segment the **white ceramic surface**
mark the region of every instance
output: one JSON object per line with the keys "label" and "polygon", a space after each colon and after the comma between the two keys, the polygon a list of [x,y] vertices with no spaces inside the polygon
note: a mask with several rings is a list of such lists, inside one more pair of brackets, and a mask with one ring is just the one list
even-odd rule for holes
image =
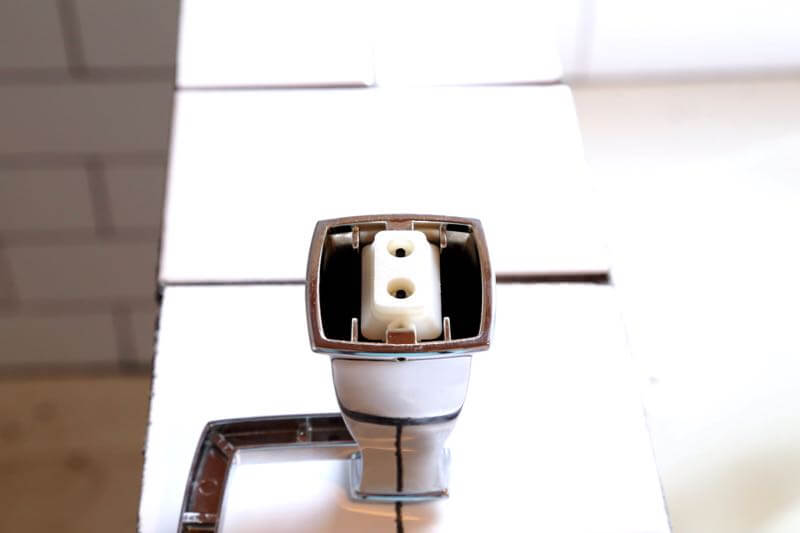
{"label": "white ceramic surface", "polygon": [[371,27],[376,81],[379,86],[416,86],[553,82],[560,79],[562,72],[554,41],[549,6],[544,2],[533,0],[408,0],[401,2],[379,0],[373,2],[374,16]]}
{"label": "white ceramic surface", "polygon": [[[501,285],[497,289],[497,327],[492,350],[474,356],[468,399],[448,444],[452,448],[451,498],[438,504],[403,506],[405,531],[519,530],[567,532],[667,532],[668,526],[656,471],[612,287]],[[175,532],[190,462],[203,426],[208,420],[234,417],[327,412],[336,412],[328,355],[311,354],[307,341],[303,286],[262,286],[258,287],[166,287],[164,296],[158,341],[140,514],[141,533]],[[335,464],[319,469],[307,465],[299,470],[239,464],[228,489],[246,497],[236,501],[236,517],[226,522],[225,532],[251,531],[270,523],[293,523],[296,531],[319,531],[314,516],[336,521],[341,508],[352,505],[342,498],[340,481],[324,481],[343,474]],[[394,508],[366,507],[364,520],[384,516],[392,532]]]}
{"label": "white ceramic surface", "polygon": [[562,86],[541,87],[484,87],[417,89],[351,89],[316,91],[225,91],[177,92],[160,272],[161,282],[185,281],[266,280],[304,279],[309,242],[316,220],[359,214],[414,212],[475,217],[483,220],[496,273],[522,273],[607,270],[608,265],[598,211],[586,174],[570,90]]}
{"label": "white ceramic surface", "polygon": [[352,0],[333,2],[322,0],[296,0],[288,3],[275,0],[228,0],[224,4],[207,0],[183,0],[178,51],[177,85],[182,88],[203,87],[235,87],[362,86],[376,83],[383,86],[520,83],[550,82],[561,78],[561,67],[553,42],[548,9],[543,3],[530,0],[409,0],[403,2]]}
{"label": "white ceramic surface", "polygon": [[580,74],[598,78],[645,77],[654,75],[663,79],[671,76],[686,78],[688,74],[708,79],[720,74],[748,73],[776,71],[795,72],[800,59],[800,7],[794,0],[741,0],[734,2],[722,0],[678,0],[667,3],[639,2],[635,0],[600,0],[584,4],[582,16],[584,20],[583,31],[576,34],[581,43],[585,61],[580,67]]}
{"label": "white ceramic surface", "polygon": [[800,532],[800,365],[800,276],[800,247],[796,246],[800,215],[800,79],[764,81],[685,83],[651,86],[611,86],[579,89],[575,91],[589,158],[609,207],[609,239],[614,261],[613,272],[633,355],[649,379],[645,401],[656,455],[675,531],[697,531],[707,533]]}
{"label": "white ceramic surface", "polygon": [[295,0],[288,2],[273,0],[227,0],[223,3],[207,0],[182,0],[178,44],[176,84],[180,88],[203,87],[324,86],[364,86],[374,83],[369,18],[369,2],[364,0],[346,0],[334,2],[323,0]]}

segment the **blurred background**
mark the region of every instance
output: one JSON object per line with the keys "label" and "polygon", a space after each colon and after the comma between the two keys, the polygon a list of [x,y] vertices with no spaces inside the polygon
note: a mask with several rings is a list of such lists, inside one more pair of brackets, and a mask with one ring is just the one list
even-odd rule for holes
{"label": "blurred background", "polygon": [[[553,4],[552,15],[567,82],[572,86],[598,202],[603,206],[615,281],[638,374],[674,532],[800,532],[800,246],[800,5],[789,0],[635,2],[631,0],[572,0]],[[0,4],[0,479],[0,531],[121,531],[135,528],[147,407],[155,314],[155,279],[170,125],[178,14],[178,1],[4,0]]]}

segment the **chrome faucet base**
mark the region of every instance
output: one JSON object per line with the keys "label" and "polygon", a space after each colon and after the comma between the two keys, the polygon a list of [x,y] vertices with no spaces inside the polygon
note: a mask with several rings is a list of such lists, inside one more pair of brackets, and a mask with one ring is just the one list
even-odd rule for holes
{"label": "chrome faucet base", "polygon": [[395,214],[351,217],[319,221],[312,238],[306,277],[306,305],[308,330],[312,350],[330,355],[333,383],[343,420],[358,446],[359,455],[351,459],[351,495],[354,500],[418,501],[444,498],[448,495],[449,455],[443,450],[463,406],[469,380],[472,353],[488,349],[492,335],[494,281],[485,237],[480,220],[450,216]]}
{"label": "chrome faucet base", "polygon": [[[399,492],[381,493],[362,490],[363,474],[363,459],[360,451],[350,455],[350,498],[354,500],[382,502],[421,502],[442,499],[449,497],[446,480],[442,489],[424,492]],[[446,448],[441,451],[439,471],[445,474],[449,472],[450,456],[450,450]]]}
{"label": "chrome faucet base", "polygon": [[449,454],[445,452],[445,445],[456,424],[466,397],[471,365],[471,356],[404,361],[381,361],[346,359],[332,359],[333,382],[344,422],[359,447],[359,457],[351,469],[351,493],[358,499],[378,498],[399,501],[439,498],[447,495],[449,476]]}
{"label": "chrome faucet base", "polygon": [[[290,416],[274,416],[210,421],[205,427],[200,437],[186,484],[177,533],[217,532],[224,515],[225,493],[230,471],[238,462],[239,453],[251,451],[278,454],[288,451],[299,455],[309,451],[317,453],[311,457],[326,459],[339,456],[344,460],[351,455],[356,446],[340,415],[333,413]],[[285,461],[291,461],[290,457],[280,457]],[[304,455],[300,460],[309,460]]]}

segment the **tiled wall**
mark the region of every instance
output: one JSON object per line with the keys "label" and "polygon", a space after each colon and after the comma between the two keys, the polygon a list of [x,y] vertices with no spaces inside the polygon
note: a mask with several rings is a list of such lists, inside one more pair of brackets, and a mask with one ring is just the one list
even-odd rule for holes
{"label": "tiled wall", "polygon": [[0,374],[58,368],[120,370],[141,370],[150,366],[155,308],[155,277],[171,113],[178,0],[139,0],[132,2],[98,0],[11,0],[0,3]]}
{"label": "tiled wall", "polygon": [[[168,144],[179,0],[6,0],[0,3],[0,374],[56,368],[145,369],[151,356],[156,261]],[[790,71],[800,66],[800,9],[794,0],[748,0],[732,3],[721,0],[687,0],[658,4],[621,0],[544,1],[552,8],[556,36],[568,79],[595,81],[610,78],[713,76],[720,73]]]}
{"label": "tiled wall", "polygon": [[668,2],[649,2],[638,0],[545,0],[552,7],[559,47],[568,79],[592,82],[623,79],[628,81],[637,80],[735,77],[796,74],[800,61],[800,4],[794,0],[675,0]]}

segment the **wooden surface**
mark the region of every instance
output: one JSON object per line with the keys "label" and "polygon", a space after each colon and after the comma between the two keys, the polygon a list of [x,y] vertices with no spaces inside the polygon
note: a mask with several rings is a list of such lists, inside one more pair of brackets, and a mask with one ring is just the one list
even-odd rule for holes
{"label": "wooden surface", "polygon": [[32,378],[0,382],[0,504],[0,532],[113,532],[134,531],[136,526],[136,509],[141,481],[142,453],[149,393],[149,377],[94,377]]}

